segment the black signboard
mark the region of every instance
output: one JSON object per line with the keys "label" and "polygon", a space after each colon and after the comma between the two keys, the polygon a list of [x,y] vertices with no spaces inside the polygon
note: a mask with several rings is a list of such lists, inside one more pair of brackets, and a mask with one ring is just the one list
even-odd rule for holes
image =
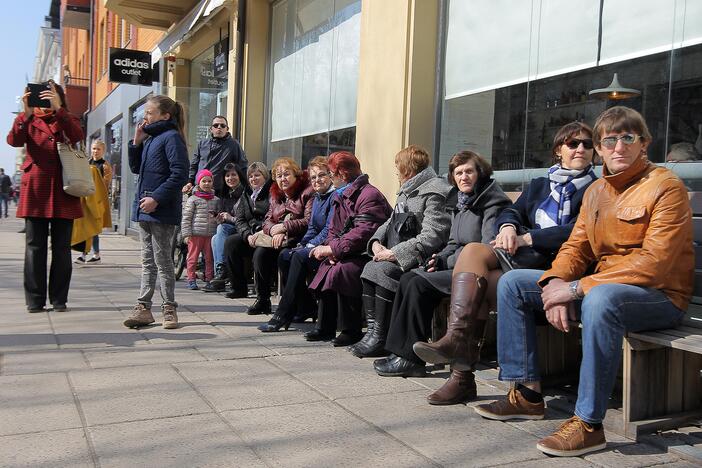
{"label": "black signboard", "polygon": [[152,85],[152,77],[151,54],[147,52],[128,49],[114,48],[109,48],[109,73],[108,78],[110,82],[124,83],[144,85]]}
{"label": "black signboard", "polygon": [[229,38],[225,38],[219,42],[214,45],[214,76],[220,78],[226,78],[228,66]]}

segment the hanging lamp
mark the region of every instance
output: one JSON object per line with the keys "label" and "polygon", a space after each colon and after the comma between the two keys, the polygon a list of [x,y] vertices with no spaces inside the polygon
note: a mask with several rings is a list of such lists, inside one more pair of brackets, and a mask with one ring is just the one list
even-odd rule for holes
{"label": "hanging lamp", "polygon": [[606,88],[596,89],[589,91],[589,95],[599,99],[608,100],[622,100],[636,97],[641,95],[641,91],[636,89],[623,87],[619,82],[617,73],[614,73],[612,81]]}

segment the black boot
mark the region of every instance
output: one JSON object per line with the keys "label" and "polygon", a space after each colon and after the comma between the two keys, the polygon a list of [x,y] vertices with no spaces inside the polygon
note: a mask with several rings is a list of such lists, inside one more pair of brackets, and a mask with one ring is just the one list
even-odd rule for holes
{"label": "black boot", "polygon": [[379,376],[413,377],[422,377],[426,375],[425,363],[415,362],[397,355],[391,355],[387,360],[378,360],[374,363],[374,367]]}
{"label": "black boot", "polygon": [[352,347],[351,353],[360,358],[367,357],[381,357],[390,354],[385,349],[386,339],[389,327],[390,319],[392,308],[392,300],[387,297],[382,297],[380,290],[374,299],[375,308],[374,312],[375,318],[375,322],[372,330],[369,326],[369,331],[361,342]]}
{"label": "black boot", "polygon": [[252,315],[271,314],[271,303],[270,298],[259,297],[251,307],[247,311],[247,315]]}
{"label": "black boot", "polygon": [[229,278],[229,273],[227,267],[225,263],[216,265],[216,272],[215,276],[210,282],[213,286],[220,287],[223,291],[225,285]]}
{"label": "black boot", "polygon": [[356,350],[359,346],[363,346],[370,339],[373,334],[373,330],[375,326],[375,306],[376,300],[375,296],[367,291],[364,283],[364,290],[362,296],[362,306],[365,314],[367,325],[367,329],[365,334],[359,342],[346,349],[356,356]]}

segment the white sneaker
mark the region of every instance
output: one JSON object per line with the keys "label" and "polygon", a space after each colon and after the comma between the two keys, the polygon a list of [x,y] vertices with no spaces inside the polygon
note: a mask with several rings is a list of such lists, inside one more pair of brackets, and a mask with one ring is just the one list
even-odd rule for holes
{"label": "white sneaker", "polygon": [[101,262],[101,258],[98,256],[94,256],[89,259],[86,263],[91,265],[100,264]]}
{"label": "white sneaker", "polygon": [[74,263],[79,264],[85,264],[86,262],[86,261],[83,255],[82,255],[78,257],[74,260]]}

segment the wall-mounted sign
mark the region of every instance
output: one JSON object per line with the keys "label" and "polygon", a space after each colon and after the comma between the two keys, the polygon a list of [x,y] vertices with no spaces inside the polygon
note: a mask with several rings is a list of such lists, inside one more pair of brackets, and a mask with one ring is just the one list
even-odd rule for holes
{"label": "wall-mounted sign", "polygon": [[226,78],[228,66],[229,38],[225,38],[214,45],[214,73],[215,77],[222,78]]}
{"label": "wall-mounted sign", "polygon": [[152,77],[151,54],[147,52],[128,49],[114,48],[109,48],[109,73],[108,78],[110,82],[124,83],[144,85],[152,85]]}

